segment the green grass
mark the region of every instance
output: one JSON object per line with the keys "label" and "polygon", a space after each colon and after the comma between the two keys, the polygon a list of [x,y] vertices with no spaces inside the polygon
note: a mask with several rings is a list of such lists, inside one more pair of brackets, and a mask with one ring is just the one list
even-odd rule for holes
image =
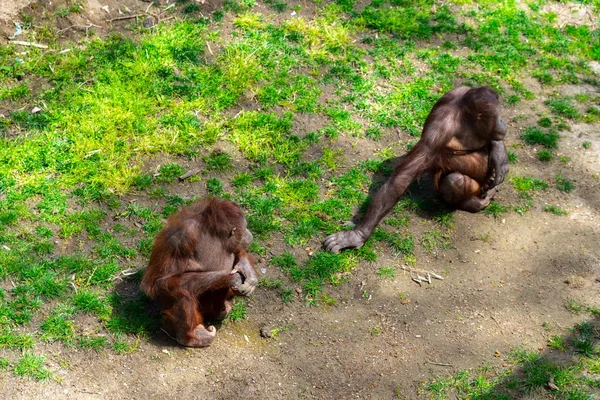
{"label": "green grass", "polygon": [[549,205],[547,206],[545,206],[543,210],[546,212],[549,212],[558,216],[567,215],[568,215],[568,211],[564,210],[557,206]]}
{"label": "green grass", "polygon": [[569,299],[567,302],[566,307],[568,310],[574,313],[578,313],[584,311],[585,309],[585,305],[579,301],[573,299]]}
{"label": "green grass", "polygon": [[562,192],[568,193],[572,191],[575,187],[575,186],[572,180],[563,176],[562,173],[558,173],[555,178],[555,185],[558,190]]}
{"label": "green grass", "polygon": [[377,270],[377,274],[380,278],[392,280],[396,278],[397,274],[396,268],[394,267],[381,267],[381,268]]}
{"label": "green grass", "polygon": [[45,361],[45,357],[41,356],[36,356],[30,353],[25,353],[14,366],[13,369],[14,374],[18,376],[33,378],[37,380],[46,380],[50,379],[52,375],[48,370],[44,368]]}
{"label": "green grass", "polygon": [[451,237],[449,232],[445,232],[438,230],[432,230],[424,232],[423,237],[421,244],[427,252],[433,253],[435,250],[447,249],[451,247]]}
{"label": "green grass", "polygon": [[560,135],[556,132],[552,130],[545,132],[536,127],[528,127],[525,131],[520,137],[528,144],[533,145],[539,144],[548,149],[556,149],[558,146],[558,140],[560,139]]}
{"label": "green grass", "polygon": [[484,209],[482,213],[493,216],[496,220],[502,213],[506,213],[509,209],[510,208],[506,206],[497,201],[493,200],[492,200],[489,205],[489,206]]}
{"label": "green grass", "polygon": [[562,336],[558,335],[554,335],[548,339],[548,347],[556,350],[560,350],[562,351],[566,350],[566,345],[565,340]]}
{"label": "green grass", "polygon": [[234,300],[232,309],[230,313],[223,322],[229,323],[241,321],[246,318],[248,313],[247,308],[247,301],[238,299]]}
{"label": "green grass", "polygon": [[280,291],[281,299],[283,304],[288,304],[293,302],[294,301],[294,297],[293,290],[289,288],[284,288]]}
{"label": "green grass", "polygon": [[552,152],[553,151],[544,149],[545,150],[542,150],[538,151],[536,156],[539,161],[545,162],[549,162],[552,160],[553,156]]}
{"label": "green grass", "polygon": [[259,287],[261,287],[272,290],[281,288],[283,281],[280,279],[264,278],[260,278],[259,281]]}
{"label": "green grass", "polygon": [[546,117],[543,117],[538,120],[538,124],[539,126],[547,128],[551,126],[552,125],[552,121],[550,118]]}
{"label": "green grass", "polygon": [[537,178],[529,177],[514,176],[509,179],[515,190],[522,192],[544,190],[548,188],[549,184],[545,181]]}
{"label": "green grass", "polygon": [[228,153],[220,151],[214,151],[209,155],[204,158],[208,170],[220,171],[224,171],[228,170],[232,168],[232,157]]}
{"label": "green grass", "polygon": [[398,255],[402,254],[408,256],[412,255],[414,252],[415,244],[413,235],[404,230],[399,233],[391,233],[386,231],[382,229],[378,229],[374,232],[373,237],[374,239],[381,240],[387,243],[394,252]]}
{"label": "green grass", "polygon": [[571,104],[570,100],[566,98],[560,99],[549,99],[544,102],[555,115],[575,120],[581,119],[581,115],[577,109]]}

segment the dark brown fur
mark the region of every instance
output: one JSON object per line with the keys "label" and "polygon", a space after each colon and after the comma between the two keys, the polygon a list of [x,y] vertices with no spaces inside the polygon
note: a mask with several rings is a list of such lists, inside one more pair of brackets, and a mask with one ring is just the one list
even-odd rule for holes
{"label": "dark brown fur", "polygon": [[257,285],[256,274],[253,267],[254,261],[246,251],[252,240],[252,235],[246,228],[246,221],[240,207],[233,202],[209,198],[195,203],[169,218],[166,227],[156,236],[148,266],[141,283],[141,287],[148,296],[158,301],[162,309],[163,329],[183,346],[202,347],[210,345],[216,332],[213,326],[205,327],[205,320],[224,318],[231,309],[230,299],[235,294],[249,295]]}
{"label": "dark brown fur", "polygon": [[374,195],[361,224],[352,230],[330,235],[325,241],[325,248],[335,253],[344,248],[362,246],[382,218],[389,212],[404,193],[406,189],[417,177],[426,172],[433,172],[435,186],[441,193],[444,199],[457,208],[472,212],[479,211],[487,206],[496,191],[496,186],[503,181],[508,171],[508,158],[503,140],[506,133],[506,124],[500,116],[499,98],[496,92],[488,87],[459,87],[447,93],[439,99],[426,119],[421,139],[394,170],[393,174]]}

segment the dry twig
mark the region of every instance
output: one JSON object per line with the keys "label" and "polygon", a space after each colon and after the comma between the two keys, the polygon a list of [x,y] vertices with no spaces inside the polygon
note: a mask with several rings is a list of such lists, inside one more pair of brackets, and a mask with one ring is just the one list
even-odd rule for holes
{"label": "dry twig", "polygon": [[15,40],[11,40],[10,43],[16,44],[18,45],[34,47],[44,49],[48,49],[48,46],[46,45],[41,44],[32,42],[23,41]]}
{"label": "dry twig", "polygon": [[144,14],[133,14],[135,15],[130,15],[126,16],[118,17],[107,20],[107,22],[111,22],[120,20],[124,20],[136,18],[144,16]]}

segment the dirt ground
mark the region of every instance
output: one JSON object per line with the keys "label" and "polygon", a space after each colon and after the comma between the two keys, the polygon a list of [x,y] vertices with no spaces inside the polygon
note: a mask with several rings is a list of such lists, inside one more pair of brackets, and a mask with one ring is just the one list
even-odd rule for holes
{"label": "dirt ground", "polygon": [[30,4],[34,0],[0,0],[0,20],[5,21],[9,21],[13,18],[18,15],[18,11]]}
{"label": "dirt ground", "polygon": [[[10,399],[209,399],[247,398],[252,399],[298,398],[317,399],[392,399],[399,391],[404,398],[418,398],[420,385],[435,377],[490,363],[501,366],[511,348],[522,346],[547,352],[548,322],[552,333],[560,333],[585,317],[568,311],[565,306],[570,298],[600,308],[600,180],[591,177],[600,171],[600,138],[596,126],[582,124],[563,134],[558,156],[567,155],[569,175],[578,188],[568,195],[553,190],[536,193],[533,209],[523,216],[510,212],[495,220],[492,216],[456,212],[452,249],[435,254],[419,253],[417,267],[446,274],[446,279],[419,287],[406,272],[393,280],[382,280],[375,272],[382,266],[401,265],[402,261],[384,253],[373,263],[362,263],[345,285],[324,288],[328,295],[340,300],[338,306],[306,307],[298,294],[295,303],[284,306],[276,292],[258,289],[250,302],[246,321],[221,327],[213,345],[206,349],[184,349],[160,335],[142,343],[132,355],[122,356],[109,352],[95,353],[49,344],[35,352],[46,355],[56,380],[42,383],[20,379],[6,373],[0,376],[3,398]],[[520,175],[554,177],[561,166],[557,163],[541,165],[532,153],[511,168]],[[146,2],[88,0],[92,13],[77,17],[100,25],[100,5],[126,5],[133,10],[149,7]],[[522,106],[503,110],[508,120],[523,112],[530,117],[510,126],[508,143],[517,142],[519,128],[535,122],[535,112]],[[0,19],[10,21],[29,0],[0,0]],[[348,148],[347,165],[371,156],[372,149],[358,140],[358,146]],[[261,277],[281,277],[281,272],[261,259],[258,266]],[[564,93],[599,92],[589,85],[552,88]],[[541,211],[547,203],[570,211],[568,216],[557,216]],[[263,327],[282,329],[276,338],[264,339],[259,333]],[[540,102],[548,95],[542,88],[531,87]],[[499,196],[516,202],[516,195],[506,188]],[[318,249],[323,238],[314,238],[310,246]],[[581,144],[585,139],[593,144],[583,152]],[[181,192],[189,192],[188,184],[181,184]],[[10,31],[10,23],[4,22],[3,31]],[[411,230],[424,229],[412,223]],[[307,254],[298,254],[300,262]],[[488,241],[477,239],[487,235]]]}

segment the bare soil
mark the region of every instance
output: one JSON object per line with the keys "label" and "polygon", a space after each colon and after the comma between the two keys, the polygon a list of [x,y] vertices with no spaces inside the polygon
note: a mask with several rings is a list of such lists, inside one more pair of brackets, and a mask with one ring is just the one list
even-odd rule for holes
{"label": "bare soil", "polygon": [[17,16],[19,11],[25,7],[29,4],[33,2],[33,0],[0,0],[0,20],[7,21]]}
{"label": "bare soil", "polygon": [[[392,399],[399,389],[405,398],[418,398],[421,384],[435,377],[490,363],[502,366],[511,347],[522,346],[548,352],[545,346],[550,333],[559,333],[584,318],[565,309],[569,298],[600,308],[600,180],[592,178],[592,173],[600,173],[600,143],[597,125],[580,124],[562,135],[560,153],[570,158],[568,165],[538,163],[528,149],[521,149],[519,162],[511,169],[518,174],[548,179],[564,168],[577,187],[568,196],[553,189],[536,194],[533,209],[523,216],[510,212],[497,219],[487,215],[456,212],[452,249],[433,254],[418,252],[418,268],[445,273],[445,280],[419,286],[407,274],[399,274],[394,281],[381,279],[375,271],[383,266],[402,265],[384,250],[376,262],[360,264],[346,284],[324,288],[327,294],[340,302],[337,306],[306,307],[300,294],[292,305],[283,305],[276,292],[259,288],[249,303],[249,315],[245,321],[220,327],[214,344],[208,349],[182,349],[162,334],[142,342],[134,354],[122,356],[109,352],[96,353],[49,344],[35,350],[37,354],[45,354],[58,381],[39,383],[1,374],[3,399],[209,399],[274,399],[285,398],[346,399],[351,398]],[[106,13],[100,8],[108,3],[113,11],[126,5],[133,10],[145,9],[149,3],[133,0],[87,0],[86,14],[74,16],[72,23],[101,25]],[[375,149],[371,140],[350,139],[343,146],[346,167],[371,156]],[[504,110],[508,120],[520,113],[530,117],[510,127],[508,143],[518,143],[518,129],[534,123],[538,118],[533,110],[522,106]],[[29,0],[0,0],[0,20],[13,18]],[[296,134],[303,136],[320,122],[299,114],[295,121]],[[261,259],[257,267],[262,277],[280,278],[281,272]],[[541,211],[547,203],[568,210],[570,215],[561,217]],[[259,336],[261,328],[283,328],[277,337],[268,339]],[[517,195],[505,184],[498,197],[517,203]],[[593,87],[571,86],[553,90],[578,92],[597,91]],[[195,192],[194,183],[181,183],[177,190],[187,194]],[[276,254],[290,250],[275,239],[271,250]],[[413,221],[409,230],[415,233],[424,230],[422,223]],[[308,246],[318,249],[323,238],[317,237]],[[536,94],[540,102],[549,94],[538,88]],[[581,149],[584,139],[593,143],[588,150]],[[296,254],[302,262],[308,254]]]}

